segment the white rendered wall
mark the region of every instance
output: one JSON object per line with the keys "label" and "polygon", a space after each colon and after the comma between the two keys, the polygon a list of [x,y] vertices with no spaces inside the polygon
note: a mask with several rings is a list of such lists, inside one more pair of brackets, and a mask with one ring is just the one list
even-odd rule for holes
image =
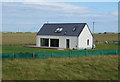
{"label": "white rendered wall", "polygon": [[[78,39],[78,48],[92,48],[93,40],[93,38],[91,34],[87,25],[86,24],[83,30],[79,36]],[[89,38],[89,45],[87,45],[87,41]]]}
{"label": "white rendered wall", "polygon": [[76,46],[78,42],[77,36],[56,36],[42,35],[37,35],[36,42],[37,43],[36,46],[40,47],[41,43],[40,45],[40,38],[44,38],[53,39],[59,39],[59,48],[66,48],[66,39],[69,39],[70,41],[70,49],[76,48]]}

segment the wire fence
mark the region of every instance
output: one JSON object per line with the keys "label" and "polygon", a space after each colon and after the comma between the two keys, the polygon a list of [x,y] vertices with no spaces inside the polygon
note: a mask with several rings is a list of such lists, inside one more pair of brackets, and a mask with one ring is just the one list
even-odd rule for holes
{"label": "wire fence", "polygon": [[29,53],[3,53],[0,57],[2,57],[2,59],[7,59],[22,58],[43,58],[58,57],[73,57],[88,56],[92,56],[107,55],[119,55],[120,54],[120,50],[88,50],[84,51],[71,51],[57,52],[43,52],[35,53],[37,52]]}

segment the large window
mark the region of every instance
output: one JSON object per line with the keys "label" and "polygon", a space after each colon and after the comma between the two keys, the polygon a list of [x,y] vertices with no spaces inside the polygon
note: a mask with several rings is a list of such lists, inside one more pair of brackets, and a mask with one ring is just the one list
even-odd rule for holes
{"label": "large window", "polygon": [[50,39],[50,47],[59,47],[59,39]]}
{"label": "large window", "polygon": [[49,44],[49,39],[42,38],[40,39],[41,43],[41,46],[47,46],[48,48]]}
{"label": "large window", "polygon": [[89,45],[89,38],[87,41],[87,45]]}

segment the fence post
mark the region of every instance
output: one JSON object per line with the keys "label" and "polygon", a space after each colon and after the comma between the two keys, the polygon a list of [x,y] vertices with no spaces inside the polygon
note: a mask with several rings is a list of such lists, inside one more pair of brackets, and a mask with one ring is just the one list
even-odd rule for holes
{"label": "fence post", "polygon": [[51,52],[51,57],[53,57],[53,52]]}
{"label": "fence post", "polygon": [[14,54],[13,52],[12,59],[13,61],[14,58]]}
{"label": "fence post", "polygon": [[102,54],[102,49],[101,51],[101,56]]}
{"label": "fence post", "polygon": [[34,58],[34,51],[32,57]]}
{"label": "fence post", "polygon": [[117,49],[116,51],[116,56],[117,54]]}
{"label": "fence post", "polygon": [[85,56],[87,56],[87,50],[86,48]]}

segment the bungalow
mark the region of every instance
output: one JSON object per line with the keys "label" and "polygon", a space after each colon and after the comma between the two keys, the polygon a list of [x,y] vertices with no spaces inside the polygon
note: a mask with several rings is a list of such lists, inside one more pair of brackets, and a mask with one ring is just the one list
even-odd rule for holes
{"label": "bungalow", "polygon": [[73,49],[79,49],[92,48],[93,46],[93,36],[87,24],[88,23],[45,23],[37,34],[36,41],[36,46],[38,47],[53,48],[61,48],[66,49],[64,48]]}

